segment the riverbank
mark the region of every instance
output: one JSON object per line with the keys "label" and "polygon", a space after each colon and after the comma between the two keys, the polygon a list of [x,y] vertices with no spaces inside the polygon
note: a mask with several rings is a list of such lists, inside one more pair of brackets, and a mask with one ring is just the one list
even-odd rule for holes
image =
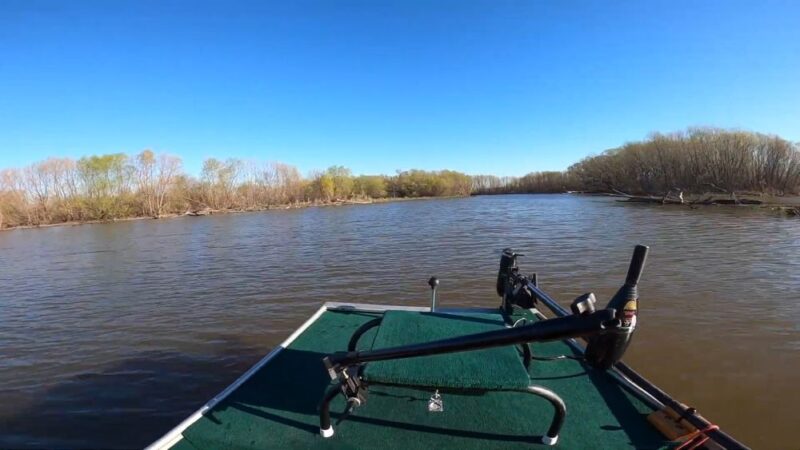
{"label": "riverbank", "polygon": [[[648,204],[675,207],[686,207],[693,209],[708,207],[745,207],[769,210],[787,216],[800,217],[800,196],[777,196],[750,194],[740,195],[735,198],[704,195],[686,195],[682,202],[676,198],[670,197],[640,196],[595,192],[562,192],[546,194],[561,194],[593,196],[605,196],[618,198],[620,203]],[[25,225],[0,228],[0,232],[5,231],[112,223],[145,220],[158,220],[182,217],[200,217],[225,214],[238,214],[267,211],[377,204],[396,202],[438,199],[463,198],[463,196],[444,196],[436,197],[426,196],[424,197],[405,197],[302,202],[256,208],[213,209],[209,208],[192,209],[180,214],[170,213],[155,217],[140,216],[101,220],[73,221],[34,225]],[[518,193],[490,194],[472,194],[472,196],[517,195],[544,194],[542,193]]]}
{"label": "riverbank", "polygon": [[634,195],[613,193],[603,194],[621,198],[619,202],[628,203],[637,203],[654,204],[668,206],[681,206],[696,209],[702,207],[747,207],[768,209],[789,216],[800,216],[800,196],[777,196],[751,193],[734,195],[695,194],[683,195],[654,196]]}
{"label": "riverbank", "polygon": [[490,192],[470,194],[474,196],[516,195],[530,195],[534,194],[541,195],[576,195],[610,197],[618,198],[621,203],[649,204],[663,206],[688,207],[692,209],[697,209],[703,207],[740,207],[761,208],[776,212],[783,215],[800,217],[800,196],[778,196],[765,194],[749,193],[732,195],[702,194],[692,194],[684,195],[678,194],[666,196],[642,195],[634,195],[617,192],[558,191],[560,192]]}
{"label": "riverbank", "polygon": [[24,225],[0,228],[0,232],[18,230],[87,225],[94,224],[102,224],[146,220],[158,220],[182,217],[200,217],[225,214],[238,214],[279,210],[284,210],[361,205],[379,204],[397,202],[438,199],[461,198],[461,196],[443,196],[435,197],[428,196],[424,197],[408,197],[356,199],[348,200],[301,202],[283,205],[274,205],[258,208],[246,208],[216,209],[207,208],[195,209],[190,209],[180,214],[173,213],[163,214],[157,217],[139,216],[100,220],[72,221],[33,225]]}

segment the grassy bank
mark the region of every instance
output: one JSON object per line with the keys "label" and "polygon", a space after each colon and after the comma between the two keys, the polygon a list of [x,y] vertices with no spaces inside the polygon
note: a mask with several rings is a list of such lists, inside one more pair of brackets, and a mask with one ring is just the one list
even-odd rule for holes
{"label": "grassy bank", "polygon": [[800,217],[800,196],[781,196],[754,194],[744,194],[732,196],[721,196],[713,194],[707,194],[699,195],[693,194],[677,197],[673,195],[661,197],[653,196],[634,196],[611,193],[605,194],[620,198],[620,202],[631,203],[645,203],[669,206],[684,207],[695,209],[709,207],[745,207],[765,209],[789,216]]}
{"label": "grassy bank", "polygon": [[215,209],[205,208],[198,210],[189,210],[181,214],[170,213],[155,217],[139,216],[99,220],[74,221],[32,225],[22,225],[0,228],[0,232],[5,231],[47,228],[66,226],[74,226],[92,224],[104,224],[122,222],[146,220],[161,220],[182,217],[202,217],[215,215],[238,214],[283,210],[330,207],[379,204],[412,201],[420,201],[436,199],[460,198],[464,196],[440,196],[436,197],[422,197],[362,199],[327,201],[301,202],[283,205],[275,205],[257,208],[239,209]]}

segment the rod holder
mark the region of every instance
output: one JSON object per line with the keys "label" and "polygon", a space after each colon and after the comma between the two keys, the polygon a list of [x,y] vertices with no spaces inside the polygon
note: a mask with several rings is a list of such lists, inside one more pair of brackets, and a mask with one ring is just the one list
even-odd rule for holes
{"label": "rod holder", "polygon": [[435,277],[431,277],[428,281],[428,284],[431,288],[431,303],[430,312],[434,312],[436,308],[437,294],[437,288],[439,284],[439,280]]}

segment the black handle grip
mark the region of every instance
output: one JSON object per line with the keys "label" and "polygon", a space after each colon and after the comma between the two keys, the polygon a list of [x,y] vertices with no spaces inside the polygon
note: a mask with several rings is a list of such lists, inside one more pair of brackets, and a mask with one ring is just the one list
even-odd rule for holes
{"label": "black handle grip", "polygon": [[625,284],[633,286],[637,285],[640,279],[645,263],[649,249],[649,246],[640,245],[636,245],[631,260],[626,279]]}

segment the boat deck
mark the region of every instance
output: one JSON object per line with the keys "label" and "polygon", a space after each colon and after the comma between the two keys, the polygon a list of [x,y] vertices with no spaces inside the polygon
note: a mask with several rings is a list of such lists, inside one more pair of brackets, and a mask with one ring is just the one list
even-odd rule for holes
{"label": "boat deck", "polygon": [[[190,450],[211,449],[318,448],[430,448],[445,449],[530,447],[551,448],[538,442],[546,431],[553,413],[551,404],[541,398],[516,392],[501,391],[478,394],[447,392],[443,394],[444,411],[431,413],[427,407],[433,389],[378,385],[370,386],[367,403],[340,423],[335,423],[345,406],[341,395],[336,398],[331,407],[336,435],[328,439],[320,437],[318,404],[331,381],[321,361],[326,354],[346,349],[350,337],[358,327],[382,314],[374,311],[330,306],[322,309],[302,328],[231,387],[151,447]],[[566,360],[533,361],[528,372],[533,383],[550,388],[562,397],[567,407],[567,415],[557,448],[667,448],[673,445],[645,420],[652,409],[608,373],[591,369],[580,361]],[[567,342],[533,344],[533,354],[539,356],[574,354]],[[481,310],[482,320],[496,320],[498,324],[521,317],[506,318],[497,311]],[[528,320],[537,320],[534,312],[525,311]],[[369,342],[372,329],[360,342]],[[468,316],[468,311],[448,312]]]}

